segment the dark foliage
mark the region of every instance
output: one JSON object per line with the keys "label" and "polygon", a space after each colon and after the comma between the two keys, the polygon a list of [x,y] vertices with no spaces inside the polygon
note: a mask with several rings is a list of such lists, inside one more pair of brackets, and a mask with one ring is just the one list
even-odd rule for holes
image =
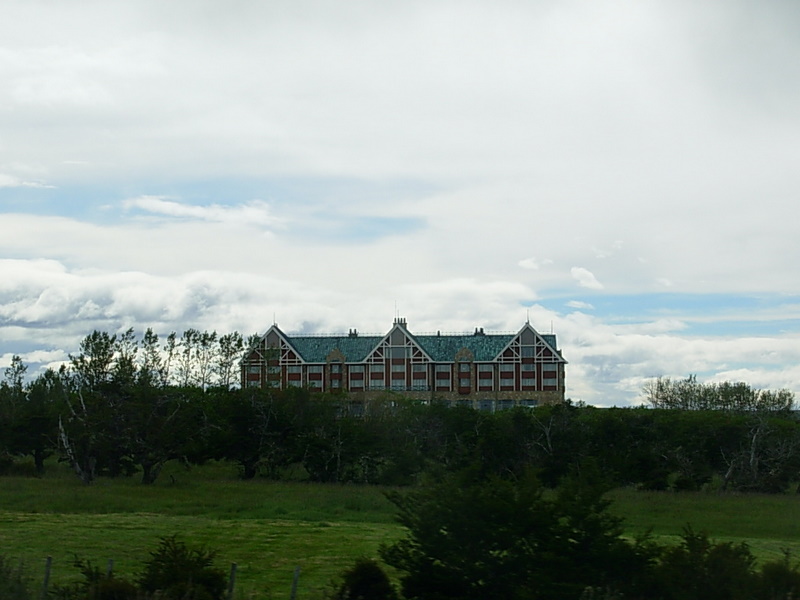
{"label": "dark foliage", "polygon": [[139,585],[142,590],[149,593],[160,592],[162,598],[172,600],[222,600],[226,587],[226,577],[222,570],[215,568],[213,564],[216,553],[202,548],[191,548],[174,536],[161,539],[156,551],[152,552],[139,579]]}
{"label": "dark foliage", "polygon": [[20,563],[14,564],[6,557],[0,554],[0,597],[4,600],[33,600],[34,596],[30,591],[31,580]]}
{"label": "dark foliage", "polygon": [[80,572],[82,576],[82,580],[71,585],[57,586],[49,594],[58,600],[144,600],[145,596],[138,589],[135,585],[123,579],[114,578],[111,573],[105,573],[89,561],[76,558],[74,565]]}
{"label": "dark foliage", "polygon": [[476,600],[490,597],[527,600],[577,599],[585,588],[595,586],[635,591],[640,581],[630,573],[645,572],[650,558],[650,547],[643,543],[630,543],[622,538],[619,521],[607,513],[601,487],[591,476],[575,477],[555,495],[545,494],[540,482],[530,472],[514,478],[502,478],[475,466],[405,494],[393,493],[388,495],[398,508],[398,519],[408,530],[408,535],[397,543],[381,548],[381,557],[390,565],[402,571],[402,592],[407,599],[445,600]]}
{"label": "dark foliage", "polygon": [[361,558],[351,567],[344,571],[334,593],[330,595],[330,600],[397,600],[398,596],[387,575],[376,561],[366,558]]}

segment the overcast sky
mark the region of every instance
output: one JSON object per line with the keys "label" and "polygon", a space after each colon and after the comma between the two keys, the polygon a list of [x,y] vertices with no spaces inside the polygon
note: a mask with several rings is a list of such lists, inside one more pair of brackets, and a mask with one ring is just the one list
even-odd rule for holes
{"label": "overcast sky", "polygon": [[566,396],[600,406],[639,404],[642,382],[656,376],[745,381],[755,387],[800,389],[800,33],[800,2],[789,1],[436,1],[201,1],[63,2],[5,0],[0,11],[0,368],[20,353],[31,371],[61,362],[91,330],[182,331],[190,327],[219,331],[264,332],[275,320],[285,332],[387,332],[395,315],[406,316],[411,332],[516,331],[528,320],[542,333],[555,332],[568,364]]}

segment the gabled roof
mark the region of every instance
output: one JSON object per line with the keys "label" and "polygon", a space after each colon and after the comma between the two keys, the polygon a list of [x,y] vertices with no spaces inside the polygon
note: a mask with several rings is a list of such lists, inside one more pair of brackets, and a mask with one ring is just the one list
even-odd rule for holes
{"label": "gabled roof", "polygon": [[526,322],[524,326],[515,335],[511,336],[511,340],[509,342],[502,350],[504,351],[513,340],[518,337],[523,335],[524,332],[529,332],[544,343],[552,352],[554,357],[559,357],[559,362],[568,363],[563,358],[557,347],[556,338],[555,334],[541,334],[532,327],[529,322]]}
{"label": "gabled roof", "polygon": [[323,363],[332,350],[337,349],[345,355],[347,362],[362,362],[372,350],[383,340],[383,336],[361,336],[335,335],[320,336],[285,336],[290,340],[293,347],[304,361],[312,363]]}
{"label": "gabled roof", "polygon": [[515,336],[511,334],[487,334],[481,335],[465,334],[463,335],[419,335],[415,338],[435,362],[452,362],[458,351],[465,348],[473,354],[475,361],[492,361]]}
{"label": "gabled roof", "polygon": [[264,340],[271,330],[276,332],[295,352],[306,363],[324,363],[332,351],[337,350],[343,354],[348,363],[362,362],[385,341],[390,338],[392,332],[399,327],[433,362],[453,362],[457,353],[466,348],[478,362],[487,362],[495,360],[512,342],[522,332],[529,329],[553,350],[555,356],[561,357],[556,344],[556,336],[552,334],[539,334],[527,322],[517,334],[484,334],[482,330],[473,334],[436,334],[414,335],[405,326],[405,321],[401,320],[385,335],[359,335],[355,334],[327,335],[286,335],[275,324],[263,335]]}

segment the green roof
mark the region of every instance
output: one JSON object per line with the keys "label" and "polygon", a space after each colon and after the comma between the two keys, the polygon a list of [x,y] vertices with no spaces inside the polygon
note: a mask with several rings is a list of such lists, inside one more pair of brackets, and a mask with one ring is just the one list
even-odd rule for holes
{"label": "green roof", "polygon": [[350,336],[346,335],[338,336],[295,336],[287,335],[286,339],[295,349],[304,361],[311,363],[324,363],[331,350],[338,349],[344,355],[347,362],[360,362],[366,359],[367,355],[380,343],[384,336]]}
{"label": "green roof", "polygon": [[515,336],[514,334],[498,334],[474,335],[467,334],[463,335],[422,335],[413,337],[435,362],[443,362],[454,361],[457,352],[464,348],[471,351],[476,361],[490,361],[496,358],[506,345],[510,343]]}
{"label": "green roof", "polygon": [[[474,361],[493,361],[507,345],[512,341],[516,334],[487,334],[481,335],[465,334],[463,335],[412,335],[413,339],[431,358],[434,362],[452,362],[459,351],[466,348],[474,355]],[[365,360],[372,350],[383,340],[385,336],[321,336],[297,336],[287,335],[286,339],[306,363],[323,363],[332,350],[337,349],[344,355],[347,362],[360,362]],[[555,350],[555,335],[542,336]]]}

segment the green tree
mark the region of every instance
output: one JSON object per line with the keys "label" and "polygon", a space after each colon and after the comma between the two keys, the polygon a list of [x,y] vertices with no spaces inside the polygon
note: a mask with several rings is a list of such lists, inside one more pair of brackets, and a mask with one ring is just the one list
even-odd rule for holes
{"label": "green tree", "polygon": [[158,336],[151,328],[147,328],[142,339],[142,358],[138,373],[138,383],[146,387],[161,386],[166,385],[166,370],[165,361],[161,353]]}
{"label": "green tree", "polygon": [[219,349],[217,355],[217,361],[214,367],[217,385],[227,390],[239,381],[238,363],[241,358],[244,348],[244,343],[242,335],[236,331],[219,337]]}
{"label": "green tree", "polygon": [[447,476],[443,481],[430,484],[406,494],[390,493],[389,497],[399,510],[398,521],[409,530],[405,538],[380,550],[385,562],[401,571],[402,592],[406,598],[433,600],[455,599],[466,600],[489,598],[558,600],[578,598],[585,588],[594,586],[636,591],[638,573],[646,573],[650,558],[650,549],[644,544],[628,542],[621,537],[620,521],[609,514],[598,483],[588,479],[571,481],[555,495],[545,494],[540,482],[530,473],[508,480],[474,467]]}
{"label": "green tree", "polygon": [[76,355],[69,354],[71,366],[75,375],[76,383],[82,391],[95,391],[111,379],[117,336],[95,330],[80,342],[80,353]]}
{"label": "green tree", "polygon": [[680,545],[665,549],[658,565],[657,576],[660,581],[661,593],[658,595],[666,600],[747,600],[754,597],[754,593],[757,583],[757,576],[754,568],[755,559],[746,543],[716,543],[710,540],[707,534],[694,532],[690,526],[684,529]]}
{"label": "green tree", "polygon": [[376,561],[366,558],[356,559],[355,565],[344,571],[334,593],[329,596],[331,600],[396,600],[398,596],[388,576]]}
{"label": "green tree", "polygon": [[140,589],[151,594],[159,593],[158,597],[170,600],[222,600],[226,587],[226,579],[224,571],[213,566],[217,553],[201,547],[189,547],[175,536],[161,538],[157,549],[151,553],[139,581]]}
{"label": "green tree", "polygon": [[44,460],[53,454],[57,447],[58,419],[58,411],[63,406],[67,391],[62,377],[55,371],[48,369],[26,386],[24,399],[17,408],[13,429],[15,453],[33,457],[36,472],[39,476],[45,472]]}
{"label": "green tree", "polygon": [[723,410],[732,411],[789,412],[794,409],[794,394],[789,390],[783,389],[778,391],[753,389],[743,382],[702,383],[697,381],[696,375],[691,375],[684,380],[673,380],[668,377],[659,377],[646,383],[642,389],[644,400],[655,408],[690,410]]}

